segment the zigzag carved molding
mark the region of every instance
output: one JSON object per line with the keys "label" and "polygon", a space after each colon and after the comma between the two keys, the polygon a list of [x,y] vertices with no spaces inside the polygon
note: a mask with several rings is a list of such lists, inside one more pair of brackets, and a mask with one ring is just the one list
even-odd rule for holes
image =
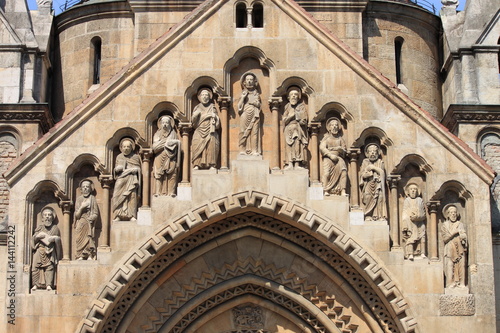
{"label": "zigzag carved molding", "polygon": [[[275,233],[281,232],[273,227],[273,223],[293,229],[309,230],[294,240],[284,233],[284,237],[292,241],[302,241],[304,247],[327,262],[331,267],[349,281],[352,287],[366,300],[369,293],[370,306],[375,314],[383,314],[377,319],[382,327],[388,327],[388,331],[417,332],[417,325],[406,300],[388,273],[378,262],[373,255],[363,248],[335,224],[313,211],[289,199],[255,191],[243,191],[217,199],[195,208],[184,215],[165,225],[135,251],[131,251],[122,264],[114,270],[108,282],[93,303],[77,332],[113,332],[130,306],[151,281],[184,253],[219,234],[228,231],[210,227],[222,220],[228,221],[231,216],[247,211],[255,211],[273,218],[267,225],[260,227]],[[185,241],[190,235],[199,243]]]}

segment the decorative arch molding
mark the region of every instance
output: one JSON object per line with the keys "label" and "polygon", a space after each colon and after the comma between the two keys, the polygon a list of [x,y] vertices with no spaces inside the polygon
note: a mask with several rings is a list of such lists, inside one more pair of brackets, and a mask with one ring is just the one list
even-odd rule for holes
{"label": "decorative arch molding", "polygon": [[375,137],[379,138],[380,142],[381,145],[387,147],[393,146],[393,142],[387,135],[383,130],[377,127],[367,127],[361,134],[358,139],[357,139],[353,142],[352,146],[358,148],[362,147],[365,143],[366,139],[370,137]]}
{"label": "decorative arch molding", "polygon": [[315,110],[314,103],[314,98],[312,98],[315,93],[314,89],[307,83],[307,81],[302,78],[298,77],[288,77],[283,82],[276,90],[272,95],[274,97],[284,97],[285,102],[287,98],[287,90],[292,86],[296,86],[300,88],[303,96],[306,95],[307,97],[308,108],[311,110]]}
{"label": "decorative arch molding", "polygon": [[73,184],[72,180],[73,180],[75,174],[80,170],[83,165],[92,165],[95,171],[101,175],[109,174],[112,172],[106,168],[95,155],[91,154],[82,154],[75,158],[72,164],[68,166],[66,173],[66,177],[65,186],[66,191],[70,196],[73,192]]}
{"label": "decorative arch molding", "polygon": [[273,61],[268,58],[262,50],[256,47],[252,46],[245,46],[236,51],[232,58],[227,61],[224,66],[224,91],[231,91],[231,70],[238,66],[241,61],[246,58],[253,58],[259,61],[260,66],[269,70],[269,85],[270,91],[275,91],[277,86],[276,77],[276,67]]}
{"label": "decorative arch molding", "polygon": [[159,103],[153,107],[152,111],[147,115],[145,120],[146,132],[146,142],[152,142],[153,138],[153,128],[158,119],[162,114],[167,113],[171,114],[176,121],[184,122],[187,119],[185,114],[182,113],[177,106],[173,103],[168,101],[164,101]]}
{"label": "decorative arch molding", "polygon": [[22,145],[22,137],[18,130],[15,127],[7,125],[3,125],[1,126],[0,127],[0,137],[4,136],[4,134],[8,134],[12,136],[15,141],[16,142],[11,142],[11,140],[5,140],[13,145],[17,151],[17,156],[21,155],[20,154],[21,149]]}
{"label": "decorative arch molding", "polygon": [[207,87],[211,89],[213,93],[219,96],[229,96],[225,89],[219,85],[217,81],[213,78],[208,76],[202,76],[195,79],[191,85],[186,89],[184,97],[185,105],[185,112],[184,116],[185,116],[187,120],[191,121],[192,102],[193,98],[197,95],[199,89],[203,87]]}
{"label": "decorative arch molding", "polygon": [[[303,206],[288,199],[256,191],[243,191],[214,200],[191,210],[184,215],[167,223],[151,237],[135,250],[130,252],[119,266],[110,274],[108,283],[102,288],[79,327],[78,332],[114,332],[131,306],[145,290],[162,272],[179,264],[178,259],[196,249],[209,240],[238,229],[249,227],[265,230],[300,245],[314,257],[320,259],[334,271],[341,275],[366,303],[377,318],[378,324],[392,332],[418,332],[418,327],[407,302],[396,283],[375,256],[346,234],[333,222]],[[239,221],[237,217],[245,213],[265,218],[247,219],[246,223]]]}
{"label": "decorative arch molding", "polygon": [[349,112],[345,106],[338,102],[329,102],[322,106],[321,108],[316,114],[313,120],[314,121],[321,121],[326,120],[326,117],[328,113],[332,111],[336,111],[340,116],[342,121],[343,120],[344,120],[348,122],[353,122],[354,118],[350,112]]}
{"label": "decorative arch molding", "polygon": [[417,154],[410,154],[403,157],[398,165],[397,164],[391,173],[394,174],[402,174],[404,171],[407,165],[412,164],[416,165],[422,173],[427,174],[429,174],[432,170],[432,166],[429,164],[427,162],[423,157]]}
{"label": "decorative arch molding", "polygon": [[441,185],[440,189],[432,196],[432,201],[440,201],[444,199],[447,191],[451,191],[457,194],[459,199],[464,203],[473,199],[472,193],[467,190],[465,186],[461,183],[455,180],[449,180]]}
{"label": "decorative arch molding", "polygon": [[113,157],[113,152],[115,148],[119,145],[121,139],[125,137],[129,137],[133,139],[136,145],[142,148],[146,148],[150,146],[147,141],[133,128],[128,127],[126,128],[122,128],[116,131],[114,135],[107,141],[106,146],[106,167],[110,170],[112,170],[113,162],[114,164]]}

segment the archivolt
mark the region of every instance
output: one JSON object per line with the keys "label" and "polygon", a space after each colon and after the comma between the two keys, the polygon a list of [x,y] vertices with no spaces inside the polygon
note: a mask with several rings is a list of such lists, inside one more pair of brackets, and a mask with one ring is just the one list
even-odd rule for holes
{"label": "archivolt", "polygon": [[78,332],[114,332],[132,305],[154,280],[164,271],[176,264],[181,257],[195,250],[205,243],[222,235],[246,227],[256,228],[277,235],[294,243],[320,259],[337,272],[366,303],[378,322],[379,327],[388,332],[417,332],[417,326],[406,301],[395,283],[373,255],[369,253],[333,223],[314,212],[288,199],[253,191],[245,191],[216,200],[194,209],[175,221],[166,224],[138,249],[130,253],[122,265],[116,268],[109,281],[93,304]]}

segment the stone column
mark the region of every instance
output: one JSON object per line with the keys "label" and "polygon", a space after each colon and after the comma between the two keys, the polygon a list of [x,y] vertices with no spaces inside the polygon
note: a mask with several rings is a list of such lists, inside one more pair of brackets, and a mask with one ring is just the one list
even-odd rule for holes
{"label": "stone column", "polygon": [[248,29],[252,29],[253,28],[252,21],[252,14],[253,8],[251,7],[247,7],[247,27]]}
{"label": "stone column", "polygon": [[321,126],[321,122],[313,122],[310,124],[311,132],[311,163],[310,167],[311,183],[320,183],[319,174],[319,166],[320,162],[319,153],[319,145],[318,140],[319,130]]}
{"label": "stone column", "polygon": [[352,208],[359,208],[360,204],[359,197],[359,183],[358,168],[357,164],[358,158],[361,152],[359,148],[351,148],[348,150],[349,162],[350,182],[351,186],[350,190],[351,204]]}
{"label": "stone column", "polygon": [[430,216],[430,220],[427,226],[427,235],[428,239],[427,240],[429,251],[428,255],[431,261],[439,261],[438,252],[438,245],[437,222],[437,214],[440,203],[439,201],[429,201],[427,204],[428,211]]}
{"label": "stone column", "polygon": [[180,127],[182,136],[182,148],[183,152],[182,171],[182,177],[181,184],[190,184],[190,149],[189,134],[192,128],[191,123],[180,123]]}
{"label": "stone column", "polygon": [[390,237],[392,241],[392,249],[400,248],[399,218],[399,211],[397,187],[398,183],[402,176],[394,174],[390,174],[388,178],[390,189],[390,196],[389,200],[390,210]]}
{"label": "stone column", "polygon": [[220,113],[221,125],[221,165],[220,169],[225,170],[229,169],[229,115],[228,115],[231,98],[228,96],[220,96],[218,102],[219,102],[221,114]]}
{"label": "stone column", "polygon": [[59,203],[63,213],[63,229],[64,231],[62,236],[62,240],[63,256],[62,260],[68,261],[71,260],[71,229],[72,231],[71,224],[71,210],[74,204],[70,201],[63,201]]}
{"label": "stone column", "polygon": [[112,175],[102,175],[98,177],[103,189],[103,200],[102,198],[103,208],[101,214],[102,229],[101,238],[99,244],[99,250],[105,250],[109,248],[110,244],[110,239],[109,235],[110,229],[110,199],[111,201],[110,191],[111,185],[113,180]]}
{"label": "stone column", "polygon": [[150,186],[151,182],[150,163],[152,155],[153,155],[152,150],[146,149],[142,151],[142,176],[143,180],[142,185],[142,198],[143,208],[149,208],[150,204]]}
{"label": "stone column", "polygon": [[272,153],[270,167],[275,170],[280,169],[280,139],[279,108],[282,102],[282,97],[271,97],[269,100],[269,105],[271,110],[272,116],[273,140],[274,146],[273,144]]}

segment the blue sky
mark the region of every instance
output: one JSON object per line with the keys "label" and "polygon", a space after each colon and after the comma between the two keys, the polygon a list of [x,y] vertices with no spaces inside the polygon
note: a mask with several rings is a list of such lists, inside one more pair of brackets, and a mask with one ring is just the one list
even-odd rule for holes
{"label": "blue sky", "polygon": [[[53,0],[53,7],[55,11],[56,14],[59,14],[61,12],[60,7],[68,0]],[[424,0],[424,2],[426,1],[433,4],[437,9],[437,13],[439,13],[439,9],[441,8],[441,0]],[[28,5],[30,9],[36,9],[37,7],[36,0],[26,0],[28,1]],[[459,0],[459,5],[458,10],[463,10],[465,4],[465,0]],[[417,0],[418,3],[419,0]]]}

